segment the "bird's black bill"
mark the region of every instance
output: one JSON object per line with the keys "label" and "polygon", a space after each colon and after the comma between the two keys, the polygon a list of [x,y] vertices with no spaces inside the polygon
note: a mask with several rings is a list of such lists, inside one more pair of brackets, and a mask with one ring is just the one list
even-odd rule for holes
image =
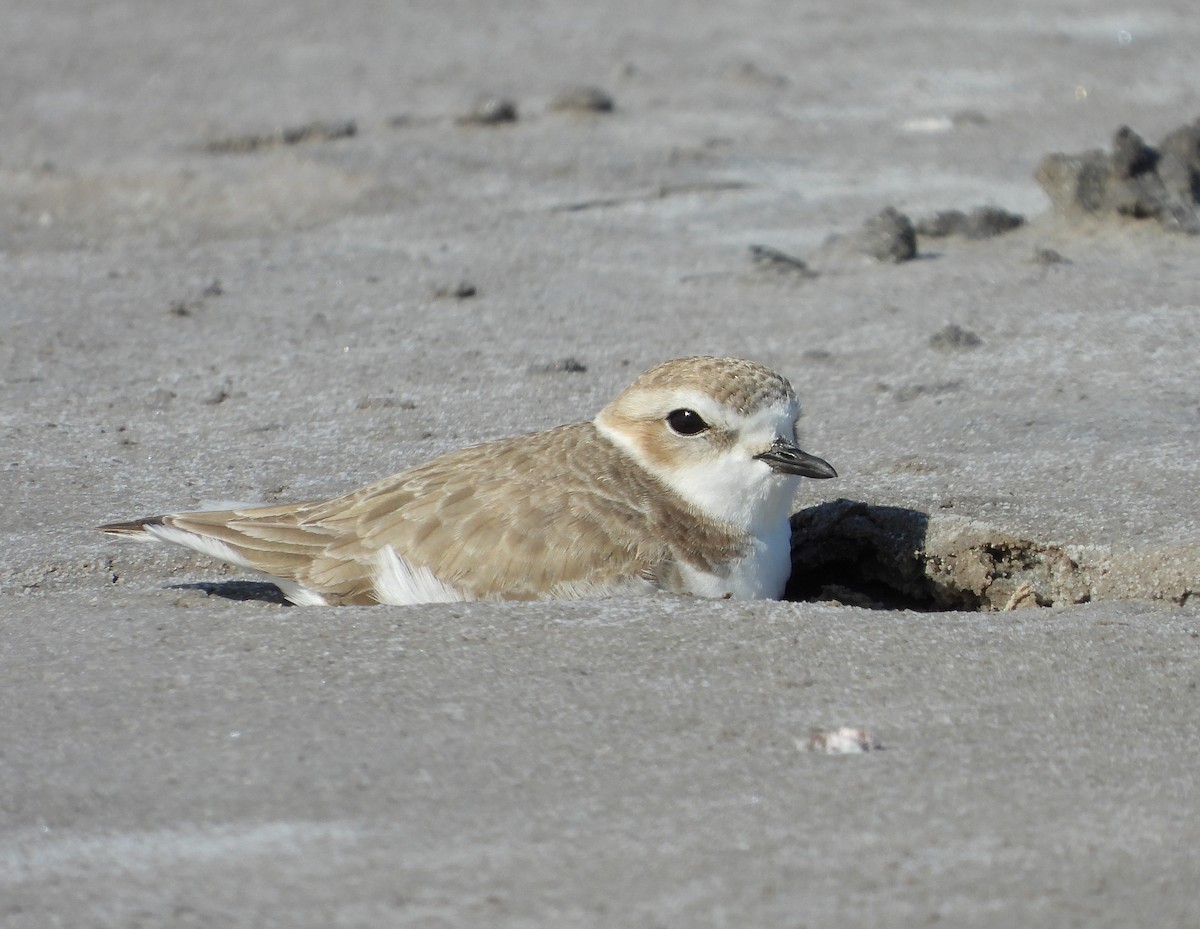
{"label": "bird's black bill", "polygon": [[767,463],[774,471],[818,479],[833,478],[837,476],[836,470],[826,461],[803,451],[785,440],[777,440],[768,451],[754,457]]}

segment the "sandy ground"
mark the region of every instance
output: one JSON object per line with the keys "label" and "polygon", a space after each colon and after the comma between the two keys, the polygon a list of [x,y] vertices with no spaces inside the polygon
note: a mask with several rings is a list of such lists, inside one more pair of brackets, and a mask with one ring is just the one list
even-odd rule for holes
{"label": "sandy ground", "polygon": [[[837,5],[756,1],[685,10],[663,3],[12,3],[0,33],[0,705],[0,926],[919,926],[1193,926],[1200,922],[1199,788],[1200,379],[1196,376],[1200,241],[1150,221],[1056,215],[1032,174],[1045,153],[1105,148],[1124,123],[1153,143],[1200,115],[1200,24],[1190,3]],[[464,444],[585,418],[652,362],[698,352],[751,356],[787,373],[805,401],[804,445],[843,475],[804,486],[800,562],[820,603],[637,601],[304,610],[232,596],[236,574],[197,556],[98,537],[94,524],[218,500],[290,500],[335,493]],[[987,204],[1025,215],[1026,225],[990,240],[919,237],[919,259],[895,265],[838,256],[824,242],[891,206],[913,218]],[[806,750],[812,729],[865,726],[883,749],[840,758]],[[559,93],[586,84],[612,95],[611,113],[552,108]],[[461,121],[482,95],[515,101],[517,120],[490,126]],[[753,244],[804,258],[816,277],[755,263]],[[960,612],[866,609],[827,600],[883,605],[984,607]]]}

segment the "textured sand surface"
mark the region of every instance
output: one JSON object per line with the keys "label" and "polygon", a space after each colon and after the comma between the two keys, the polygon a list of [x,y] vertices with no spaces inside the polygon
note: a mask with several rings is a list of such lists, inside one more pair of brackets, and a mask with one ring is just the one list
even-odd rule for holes
{"label": "textured sand surface", "polygon": [[[493,926],[1197,925],[1200,618],[1199,240],[1149,220],[1054,214],[1033,173],[1046,154],[1106,149],[1123,124],[1152,142],[1200,115],[1199,24],[1191,4],[840,4],[750,2],[690,9],[663,3],[13,3],[0,35],[0,731],[0,926]],[[750,356],[788,374],[804,401],[803,447],[835,464],[842,477],[802,488],[803,591],[850,602],[1021,609],[1015,612],[908,612],[811,603],[633,602],[304,610],[204,594],[239,575],[188,553],[100,538],[95,524],[214,501],[283,501],[337,493],[461,445],[586,418],[650,363],[695,352]],[[986,204],[1025,215],[1027,223],[993,239],[918,236],[916,261],[875,264],[845,251],[865,222],[889,205],[913,219]],[[811,730],[864,726],[884,749],[840,758],[806,751]],[[804,260],[814,274],[751,254],[757,244]],[[479,124],[503,99],[515,103],[515,120]]]}

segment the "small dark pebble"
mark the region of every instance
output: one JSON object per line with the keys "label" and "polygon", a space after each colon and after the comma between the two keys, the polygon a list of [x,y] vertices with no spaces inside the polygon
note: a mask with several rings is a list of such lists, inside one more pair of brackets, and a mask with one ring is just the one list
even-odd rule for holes
{"label": "small dark pebble", "polygon": [[592,86],[581,86],[568,89],[556,95],[549,103],[548,109],[552,111],[563,111],[585,113],[608,113],[614,111],[614,102],[612,97],[602,89]]}
{"label": "small dark pebble", "polygon": [[435,289],[434,296],[437,298],[444,298],[451,297],[457,299],[467,299],[477,295],[477,288],[473,283],[463,280],[451,286],[441,286]]}
{"label": "small dark pebble", "polygon": [[512,99],[491,95],[479,97],[468,110],[457,116],[455,121],[461,125],[495,125],[514,122],[518,119],[517,105]]}
{"label": "small dark pebble", "polygon": [[929,343],[932,348],[941,351],[951,351],[977,348],[984,342],[977,334],[956,324],[950,324],[930,337]]}
{"label": "small dark pebble", "polygon": [[351,120],[333,123],[318,121],[301,126],[283,129],[281,136],[283,144],[292,145],[310,142],[321,142],[353,137],[357,134],[357,123]]}
{"label": "small dark pebble", "polygon": [[533,364],[529,367],[530,373],[539,374],[566,373],[582,373],[587,371],[587,366],[572,356],[547,363]]}

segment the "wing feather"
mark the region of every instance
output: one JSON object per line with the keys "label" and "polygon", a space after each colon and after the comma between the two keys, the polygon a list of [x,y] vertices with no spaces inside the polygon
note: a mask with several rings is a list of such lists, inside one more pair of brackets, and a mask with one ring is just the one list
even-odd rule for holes
{"label": "wing feather", "polygon": [[[386,546],[412,570],[428,569],[439,580],[468,598],[526,598],[625,589],[632,583],[678,578],[677,560],[696,561],[699,552],[716,550],[722,558],[736,553],[743,541],[703,520],[649,473],[637,466],[587,422],[457,451],[340,497],[301,504],[182,514],[158,518],[162,525],[228,546],[247,566],[320,593],[329,603],[379,602],[377,583]],[[123,534],[136,534],[138,523],[124,523],[105,528]]]}

